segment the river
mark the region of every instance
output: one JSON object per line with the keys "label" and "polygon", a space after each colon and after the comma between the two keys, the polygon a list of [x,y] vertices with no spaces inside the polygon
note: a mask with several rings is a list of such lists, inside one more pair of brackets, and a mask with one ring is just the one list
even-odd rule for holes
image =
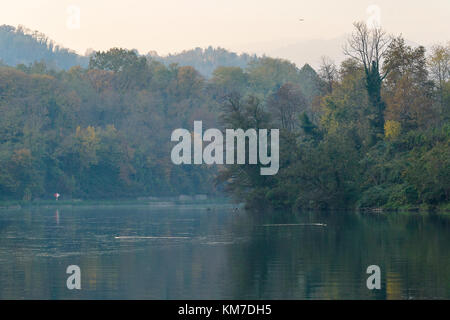
{"label": "river", "polygon": [[[289,214],[282,211],[267,215],[235,211],[224,205],[171,205],[165,206],[142,206],[56,207],[0,210],[0,299],[450,299],[450,217],[435,214],[401,213],[366,214],[349,212],[307,213]],[[65,272],[69,265],[78,265],[81,271],[81,290],[69,290],[65,283],[70,275]],[[367,269],[371,265],[378,265],[381,271],[381,289],[369,290],[366,285]]]}

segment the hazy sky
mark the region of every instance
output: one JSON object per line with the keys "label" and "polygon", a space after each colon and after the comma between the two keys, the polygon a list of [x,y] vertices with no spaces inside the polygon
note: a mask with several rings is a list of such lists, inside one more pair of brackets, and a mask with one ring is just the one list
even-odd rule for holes
{"label": "hazy sky", "polygon": [[[340,36],[352,30],[352,21],[365,20],[376,15],[376,11],[366,12],[369,5],[377,5],[380,9],[381,25],[391,33],[402,33],[409,40],[426,45],[435,42],[442,42],[450,40],[450,0],[380,0],[376,1],[352,0],[199,0],[1,0],[0,13],[0,24],[23,25],[31,29],[43,32],[58,43],[82,53],[88,48],[107,49],[116,46],[138,49],[142,53],[154,50],[161,54],[210,45],[224,47],[228,49],[252,51],[252,47],[277,46],[298,40],[313,39],[328,39]],[[78,26],[77,7],[80,13]]]}

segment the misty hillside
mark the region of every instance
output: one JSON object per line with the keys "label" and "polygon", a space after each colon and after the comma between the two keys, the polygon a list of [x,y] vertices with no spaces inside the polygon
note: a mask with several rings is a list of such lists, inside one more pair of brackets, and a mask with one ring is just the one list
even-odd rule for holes
{"label": "misty hillside", "polygon": [[36,61],[44,61],[49,68],[66,70],[76,65],[87,66],[88,62],[88,58],[79,55],[71,50],[58,45],[44,34],[37,31],[32,31],[21,26],[16,28],[12,26],[2,25],[0,28],[0,62],[7,65],[14,66],[21,64],[28,65]]}

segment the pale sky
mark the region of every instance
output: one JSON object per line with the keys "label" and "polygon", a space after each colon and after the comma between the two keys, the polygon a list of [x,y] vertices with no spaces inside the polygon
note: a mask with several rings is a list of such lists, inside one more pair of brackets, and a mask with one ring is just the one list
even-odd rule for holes
{"label": "pale sky", "polygon": [[[401,33],[409,40],[426,45],[436,42],[445,42],[450,40],[450,0],[379,0],[375,1],[355,0],[177,0],[1,0],[0,11],[0,24],[23,25],[31,29],[41,31],[60,44],[83,54],[87,48],[102,50],[117,46],[138,49],[141,54],[153,50],[161,54],[210,45],[240,51],[245,50],[251,52],[253,47],[281,46],[293,41],[312,39],[330,39],[351,32],[353,21],[366,20],[375,15],[375,11],[367,12],[369,5],[377,5],[380,10],[381,25],[390,33],[397,34]],[[79,8],[80,16],[78,29],[76,8]]]}

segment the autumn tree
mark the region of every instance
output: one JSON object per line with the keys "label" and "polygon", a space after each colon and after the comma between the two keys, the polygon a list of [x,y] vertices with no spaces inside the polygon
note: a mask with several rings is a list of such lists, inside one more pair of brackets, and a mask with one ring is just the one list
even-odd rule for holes
{"label": "autumn tree", "polygon": [[391,42],[385,56],[385,63],[383,67],[386,73],[390,71],[387,76],[385,82],[385,88],[386,92],[384,94],[387,105],[385,114],[387,119],[391,120],[398,121],[405,130],[408,130],[426,126],[433,117],[432,101],[431,97],[432,85],[428,79],[427,65],[424,46],[420,46],[413,48],[407,45],[402,37],[397,37]]}
{"label": "autumn tree", "polygon": [[148,71],[147,59],[143,56],[139,56],[135,50],[130,50],[119,48],[113,48],[107,51],[97,51],[90,57],[89,66],[89,70],[96,70],[110,71],[116,74],[114,86],[121,91],[127,90],[132,87],[138,87],[142,88],[146,86],[150,79]]}
{"label": "autumn tree", "polygon": [[344,48],[344,53],[349,56],[355,59],[363,65],[365,76],[366,87],[370,103],[373,109],[372,119],[371,120],[375,136],[379,138],[383,136],[384,124],[384,115],[385,104],[382,99],[381,94],[382,82],[389,72],[388,68],[382,73],[382,65],[390,40],[385,31],[379,27],[369,28],[363,21],[354,23],[355,30]]}

